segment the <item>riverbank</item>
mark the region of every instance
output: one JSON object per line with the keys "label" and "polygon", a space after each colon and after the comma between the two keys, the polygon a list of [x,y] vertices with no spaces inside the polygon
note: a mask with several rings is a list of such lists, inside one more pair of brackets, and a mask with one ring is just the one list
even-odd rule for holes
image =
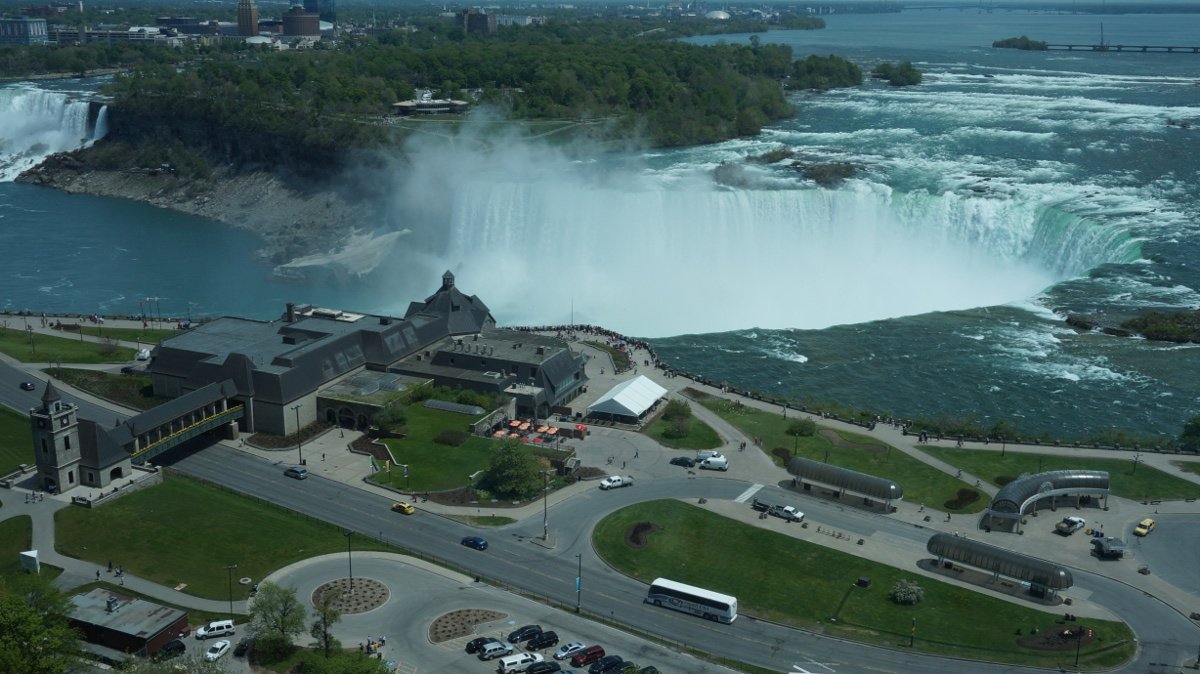
{"label": "riverbank", "polygon": [[292,182],[278,172],[262,169],[239,170],[229,165],[216,166],[204,176],[183,176],[170,166],[108,168],[93,162],[85,149],[52,155],[40,164],[17,177],[16,182],[48,187],[69,193],[128,199],[215,220],[252,232],[261,238],[263,245],[257,252],[258,256],[277,265],[285,264],[297,259],[334,250],[346,244],[359,229],[373,229],[375,205],[366,200],[355,200],[332,187]]}

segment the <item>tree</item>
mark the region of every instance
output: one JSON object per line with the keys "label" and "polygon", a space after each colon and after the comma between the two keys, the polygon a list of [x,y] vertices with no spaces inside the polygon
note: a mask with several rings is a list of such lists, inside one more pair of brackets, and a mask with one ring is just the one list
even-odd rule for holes
{"label": "tree", "polygon": [[692,412],[689,405],[684,401],[672,399],[668,401],[664,408],[663,417],[666,421],[689,420],[692,416]]}
{"label": "tree", "polygon": [[263,582],[260,586],[251,606],[249,632],[259,638],[256,647],[269,652],[273,650],[278,653],[290,650],[293,638],[303,633],[305,628],[306,611],[297,598],[295,588],[286,588],[270,582]]}
{"label": "tree", "polygon": [[514,439],[501,441],[492,453],[490,465],[483,477],[482,483],[498,497],[508,499],[523,499],[532,498],[542,489],[543,483],[540,473],[541,467],[536,457],[531,454],[528,449]]}
{"label": "tree", "polygon": [[806,418],[799,418],[792,421],[786,430],[787,434],[793,436],[794,441],[793,456],[798,450],[798,440],[800,436],[809,437],[814,435],[817,427],[814,420]]}
{"label": "tree", "polygon": [[0,672],[20,672],[24,674],[61,674],[75,667],[79,651],[78,636],[67,624],[66,613],[43,610],[47,607],[56,605],[58,601],[40,593],[37,600],[28,602],[24,593],[7,588],[0,588]]}
{"label": "tree", "polygon": [[315,604],[316,619],[311,626],[310,634],[318,643],[324,652],[325,657],[329,659],[331,651],[340,647],[338,641],[332,634],[332,626],[340,621],[340,612],[333,606],[334,592],[325,592]]}
{"label": "tree", "polygon": [[1180,437],[1180,445],[1183,450],[1196,451],[1200,450],[1200,416],[1195,416],[1186,423]]}
{"label": "tree", "polygon": [[386,435],[398,432],[407,423],[407,415],[406,410],[403,405],[393,402],[376,412],[372,418],[373,423],[379,428],[380,432]]}

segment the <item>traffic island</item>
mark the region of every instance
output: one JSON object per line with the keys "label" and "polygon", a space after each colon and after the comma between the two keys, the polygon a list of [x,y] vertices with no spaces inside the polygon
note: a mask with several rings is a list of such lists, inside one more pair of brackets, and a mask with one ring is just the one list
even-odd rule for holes
{"label": "traffic island", "polygon": [[340,578],[320,585],[312,592],[311,599],[313,606],[318,606],[329,596],[329,606],[344,615],[363,613],[379,607],[386,603],[391,594],[388,587],[380,581],[368,578]]}
{"label": "traffic island", "polygon": [[432,643],[441,643],[473,634],[477,625],[506,619],[508,614],[490,610],[478,609],[460,609],[440,616],[431,623],[429,630],[429,638]]}

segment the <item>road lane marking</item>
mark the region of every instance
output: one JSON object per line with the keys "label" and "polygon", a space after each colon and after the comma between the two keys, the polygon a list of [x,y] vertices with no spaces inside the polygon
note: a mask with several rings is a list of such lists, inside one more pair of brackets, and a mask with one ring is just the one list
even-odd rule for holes
{"label": "road lane marking", "polygon": [[762,484],[754,484],[740,495],[734,499],[734,503],[746,503],[750,498],[765,486]]}

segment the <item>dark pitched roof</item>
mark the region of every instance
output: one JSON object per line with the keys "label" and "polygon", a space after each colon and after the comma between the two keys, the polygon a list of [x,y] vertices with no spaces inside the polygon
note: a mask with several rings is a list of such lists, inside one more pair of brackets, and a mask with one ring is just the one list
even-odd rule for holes
{"label": "dark pitched roof", "polygon": [[80,448],[81,464],[103,471],[122,461],[129,459],[130,453],[124,448],[123,444],[116,441],[110,432],[120,430],[120,426],[110,429],[90,420],[80,419],[78,425]]}
{"label": "dark pitched roof", "polygon": [[445,322],[445,333],[456,335],[478,333],[481,329],[494,325],[495,321],[486,305],[475,295],[467,296],[455,287],[453,274],[448,271],[443,275],[443,285],[422,303],[412,302],[405,315],[406,320],[418,315],[438,317]]}
{"label": "dark pitched roof", "polygon": [[54,386],[51,380],[47,380],[47,382],[41,401],[48,406],[48,404],[61,399],[57,390]]}
{"label": "dark pitched roof", "polygon": [[168,401],[142,413],[128,419],[106,432],[108,436],[118,447],[124,448],[129,445],[136,436],[162,425],[190,411],[223,398],[230,398],[236,395],[236,388],[231,380],[213,383]]}

